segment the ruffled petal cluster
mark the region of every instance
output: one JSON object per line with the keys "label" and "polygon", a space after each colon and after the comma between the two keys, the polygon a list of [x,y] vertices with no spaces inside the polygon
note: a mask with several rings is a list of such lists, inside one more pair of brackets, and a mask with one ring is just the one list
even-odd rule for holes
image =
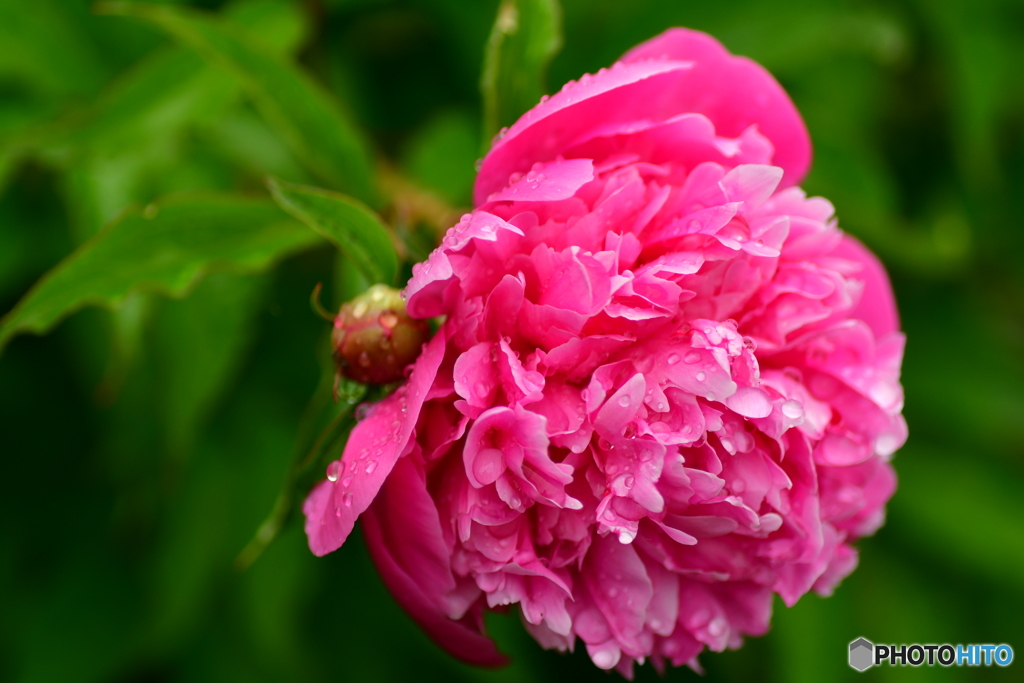
{"label": "ruffled petal cluster", "polygon": [[731,55],[707,35],[677,28],[633,50],[619,64],[567,86],[541,103],[501,136],[483,163],[476,187],[477,208],[454,226],[427,261],[415,267],[405,293],[410,316],[445,320],[412,368],[407,384],[373,408],[356,427],[342,458],[306,501],[307,533],[315,554],[341,546],[361,513],[371,554],[398,600],[448,651],[471,662],[494,665],[503,660],[482,632],[482,610],[512,604],[542,646],[567,650],[583,644],[596,666],[631,675],[634,662],[692,664],[703,649],[722,650],[768,630],[773,593],[791,605],[811,589],[827,594],[857,563],[851,541],[877,530],[896,482],[888,459],[906,439],[899,374],[903,345],[891,290],[879,262],[859,243],[838,229],[829,201],[808,197],[796,186],[809,166],[810,146],[802,121],[784,91],[759,65]]}

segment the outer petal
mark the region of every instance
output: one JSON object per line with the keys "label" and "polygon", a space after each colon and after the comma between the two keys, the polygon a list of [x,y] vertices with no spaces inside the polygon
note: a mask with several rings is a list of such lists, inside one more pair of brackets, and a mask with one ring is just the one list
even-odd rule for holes
{"label": "outer petal", "polygon": [[373,504],[362,518],[364,534],[370,554],[384,581],[396,600],[436,643],[452,655],[471,664],[494,667],[507,663],[507,659],[497,651],[494,643],[472,625],[472,615],[456,621],[450,618],[449,594],[457,587],[450,568],[448,548],[445,543],[437,510],[426,488],[425,476],[411,456],[397,463]]}
{"label": "outer petal", "polygon": [[852,276],[865,284],[858,306],[843,315],[846,317],[863,320],[872,330],[876,339],[880,340],[891,333],[899,331],[900,327],[895,299],[889,279],[884,268],[876,256],[854,237],[844,234],[841,242],[829,255],[857,262],[862,265],[862,271]]}
{"label": "outer petal", "polygon": [[673,103],[678,112],[691,112],[704,114],[714,123],[717,135],[734,138],[740,136],[750,125],[756,125],[760,133],[769,139],[776,150],[772,164],[784,168],[783,188],[798,184],[807,172],[811,159],[810,138],[802,119],[789,97],[775,79],[762,67],[749,59],[732,55],[717,41],[707,34],[683,28],[673,28],[629,51],[623,58],[623,62],[630,63],[653,59],[692,60],[695,67],[676,83],[672,93]]}
{"label": "outer petal", "polygon": [[474,204],[483,204],[491,194],[507,187],[512,173],[527,173],[535,163],[553,160],[596,127],[615,122],[625,122],[654,117],[663,109],[662,119],[681,112],[655,106],[664,99],[658,94],[665,91],[678,73],[689,70],[692,64],[671,60],[633,64],[618,64],[598,74],[581,78],[578,83],[568,84],[561,91],[524,114],[492,148],[485,158],[475,183]]}
{"label": "outer petal", "polygon": [[339,548],[351,532],[357,517],[368,508],[398,459],[405,451],[419,415],[424,398],[433,381],[444,354],[445,342],[443,334],[437,334],[427,345],[417,361],[407,384],[375,406],[370,414],[353,428],[341,460],[337,480],[321,482],[304,502],[303,511],[307,518],[305,526],[310,548],[315,555],[322,556]]}
{"label": "outer petal", "polygon": [[570,160],[559,160],[544,164],[536,164],[534,168],[519,180],[489,198],[489,201],[518,201],[522,202],[537,201],[556,201],[571,198],[579,188],[594,179],[593,161],[589,159],[572,159]]}

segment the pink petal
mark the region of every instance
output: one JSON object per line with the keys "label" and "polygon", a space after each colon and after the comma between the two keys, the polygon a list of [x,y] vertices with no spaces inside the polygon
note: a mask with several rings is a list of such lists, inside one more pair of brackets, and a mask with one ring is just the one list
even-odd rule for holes
{"label": "pink petal", "polygon": [[620,543],[612,535],[596,538],[588,554],[585,578],[594,601],[607,621],[618,642],[632,649],[642,651],[637,640],[645,626],[647,608],[653,596],[653,586],[644,566],[633,545]]}
{"label": "pink petal", "polygon": [[664,59],[685,61],[693,60],[693,68],[673,82],[672,102],[677,111],[702,113],[713,122],[718,136],[739,137],[752,125],[771,142],[775,149],[772,164],[784,168],[783,188],[798,184],[807,172],[811,159],[810,139],[803,121],[789,97],[775,79],[762,67],[749,59],[731,55],[718,41],[704,33],[682,28],[673,28],[629,51],[622,59],[627,63],[643,63],[647,60]]}
{"label": "pink petal", "polygon": [[488,197],[488,202],[511,201],[530,202],[528,201],[555,201],[571,198],[580,187],[594,179],[593,161],[589,159],[571,159],[535,164],[530,172],[504,189]]}
{"label": "pink petal", "polygon": [[374,503],[362,518],[364,534],[369,552],[383,579],[396,600],[436,643],[452,655],[471,664],[490,667],[503,666],[508,659],[498,652],[493,642],[471,624],[472,615],[456,621],[447,616],[451,610],[449,595],[457,586],[450,570],[448,549],[444,539],[437,510],[426,488],[425,477],[412,458],[404,458],[395,466]]}
{"label": "pink petal", "polygon": [[880,340],[889,334],[898,331],[900,327],[896,304],[889,279],[884,268],[876,256],[855,238],[845,233],[842,240],[830,255],[857,262],[863,269],[852,277],[864,283],[864,288],[859,302],[855,308],[843,316],[860,319],[867,323],[873,331],[876,339]]}
{"label": "pink petal", "polygon": [[418,418],[423,401],[444,355],[445,335],[438,333],[426,346],[413,368],[409,382],[371,409],[370,414],[355,426],[350,436],[343,455],[337,466],[337,480],[323,482],[314,489],[303,505],[303,511],[306,516],[305,528],[311,551],[320,557],[339,548],[351,533],[356,518],[369,507],[400,456],[404,453]]}
{"label": "pink petal", "polygon": [[666,118],[674,113],[686,113],[682,110],[669,112],[667,107],[657,107],[665,98],[662,94],[674,78],[673,74],[690,69],[691,63],[675,61],[659,61],[634,64],[618,64],[600,73],[582,78],[578,83],[570,84],[523,115],[492,148],[485,158],[477,178],[474,190],[474,204],[481,205],[492,194],[507,186],[512,173],[525,173],[537,162],[551,161],[566,150],[567,146],[593,127],[615,121],[629,121],[651,118],[660,113]]}

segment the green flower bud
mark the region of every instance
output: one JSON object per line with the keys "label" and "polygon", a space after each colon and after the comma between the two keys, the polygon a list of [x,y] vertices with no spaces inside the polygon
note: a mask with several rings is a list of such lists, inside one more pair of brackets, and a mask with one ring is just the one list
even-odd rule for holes
{"label": "green flower bud", "polygon": [[429,335],[429,328],[426,321],[413,319],[408,315],[399,291],[383,285],[375,285],[342,306],[335,320],[332,338],[335,359],[340,376],[365,384],[385,384],[403,379],[405,368],[416,359]]}

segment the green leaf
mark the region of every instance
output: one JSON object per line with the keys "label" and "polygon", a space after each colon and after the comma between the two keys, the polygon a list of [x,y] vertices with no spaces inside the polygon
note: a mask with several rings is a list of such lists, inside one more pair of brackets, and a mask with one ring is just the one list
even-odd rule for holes
{"label": "green leaf", "polygon": [[170,198],[147,206],[144,210],[130,209],[60,263],[37,283],[12,311],[0,320],[0,349],[15,335],[22,332],[44,333],[64,317],[87,305],[116,306],[132,291],[158,291],[178,298],[190,290],[207,271],[253,272],[263,270],[277,260],[315,244],[318,239],[300,224],[290,220],[271,202],[214,194],[194,194]]}
{"label": "green leaf", "polygon": [[360,136],[328,92],[293,64],[273,54],[273,50],[248,36],[228,22],[197,12],[140,3],[111,2],[99,4],[98,9],[106,13],[133,17],[152,22],[198,52],[202,57],[233,74],[239,80],[261,112],[308,169],[321,180],[366,201],[374,200],[368,152]]}
{"label": "green leaf", "polygon": [[562,47],[562,14],[557,0],[502,0],[486,49],[481,81],[484,109],[484,150],[489,149],[493,137],[503,127],[511,125],[526,111],[536,104],[545,91],[545,77],[549,63]]}
{"label": "green leaf", "polygon": [[398,259],[384,223],[370,208],[351,198],[331,191],[289,183],[275,178],[269,178],[267,182],[272,194],[280,206],[328,239],[341,249],[369,283],[394,284],[397,271]]}

